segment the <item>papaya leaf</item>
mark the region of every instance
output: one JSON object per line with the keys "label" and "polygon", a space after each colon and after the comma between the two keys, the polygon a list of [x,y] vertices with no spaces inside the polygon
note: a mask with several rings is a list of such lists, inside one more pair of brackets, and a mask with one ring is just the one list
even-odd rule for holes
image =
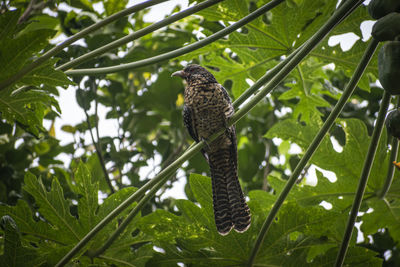
{"label": "papaya leaf", "polygon": [[0,256],[0,262],[1,266],[7,267],[26,266],[35,266],[35,262],[38,257],[37,251],[31,248],[24,247],[21,242],[21,238],[19,230],[14,220],[10,216],[6,215],[1,218],[1,227],[4,232],[4,254]]}
{"label": "papaya leaf", "polygon": [[83,196],[79,200],[78,204],[78,208],[79,220],[81,225],[86,228],[84,232],[89,232],[95,225],[97,221],[96,217],[96,213],[98,206],[98,181],[92,183],[92,178],[88,169],[81,161],[78,166],[77,170],[75,174],[75,178],[77,185],[78,193]]}
{"label": "papaya leaf", "polygon": [[[182,56],[181,59],[188,60],[196,58],[200,55],[204,55],[203,65],[216,67],[219,71],[211,70],[219,82],[223,83],[228,80],[232,81],[232,91],[235,98],[239,96],[248,86],[246,79],[254,81],[261,77],[266,71],[276,65],[278,57],[287,55],[303,43],[319,28],[335,9],[335,3],[331,1],[321,0],[310,3],[303,1],[298,3],[299,6],[295,5],[288,5],[284,3],[276,7],[267,14],[265,18],[261,17],[249,23],[242,29],[230,34],[227,40],[221,40],[187,55]],[[209,20],[216,21],[223,21],[227,26],[233,21],[237,21],[247,15],[252,4],[250,1],[233,0],[224,2],[200,12],[199,13]],[[257,5],[260,6],[268,1],[263,1]]]}
{"label": "papaya leaf", "polygon": [[21,92],[13,96],[10,89],[0,91],[0,108],[1,118],[5,119],[9,124],[13,124],[16,121],[25,126],[27,130],[36,136],[38,136],[39,130],[44,131],[42,123],[45,113],[44,111],[49,107],[54,106],[58,109],[58,104],[54,98],[42,92],[35,90]]}
{"label": "papaya leaf", "polygon": [[73,217],[70,212],[69,206],[69,202],[64,198],[63,191],[59,183],[57,177],[53,179],[50,192],[47,191],[41,179],[37,179],[34,175],[29,172],[27,172],[25,176],[25,184],[24,189],[35,198],[36,203],[39,207],[39,213],[47,219],[53,226],[57,228],[59,234],[63,236],[68,243],[73,243],[80,240],[84,233],[81,225],[79,225],[77,218]]}
{"label": "papaya leaf", "polygon": [[0,44],[0,51],[7,51],[7,53],[0,53],[0,79],[1,81],[14,74],[22,68],[32,57],[36,53],[44,49],[47,44],[48,46],[48,39],[54,35],[55,31],[46,29],[41,29],[43,30],[39,30],[25,33],[14,38],[4,38]]}
{"label": "papaya leaf", "polygon": [[[215,229],[212,208],[211,183],[210,178],[195,174],[190,175],[190,185],[194,195],[199,203],[200,207],[187,200],[178,200],[176,205],[181,215],[178,216],[163,210],[159,210],[142,218],[139,224],[139,228],[154,239],[154,244],[163,249],[163,253],[155,253],[153,258],[148,262],[156,266],[174,266],[178,263],[191,264],[198,266],[222,266],[243,265],[247,262],[250,251],[258,232],[275,200],[275,196],[263,191],[253,191],[249,193],[250,199],[249,205],[252,215],[252,225],[245,233],[238,233],[232,231],[226,236],[219,235]],[[270,233],[265,240],[254,264],[281,266],[305,266],[311,263],[315,266],[319,264],[329,265],[331,258],[320,257],[329,249],[338,246],[345,224],[346,216],[343,212],[335,210],[327,210],[320,206],[301,206],[295,201],[289,201],[282,207],[277,219],[272,225]],[[361,256],[362,260],[350,257],[346,262],[374,262],[375,253],[371,253]],[[326,250],[315,250],[320,245],[325,245]],[[318,264],[314,263],[318,259]]]}
{"label": "papaya leaf", "polygon": [[0,41],[3,39],[8,38],[12,38],[12,37],[15,32],[17,27],[17,23],[20,16],[20,10],[12,10],[14,11],[9,11],[2,14],[0,18]]}
{"label": "papaya leaf", "polygon": [[24,234],[24,238],[31,241],[35,241],[39,239],[47,240],[58,243],[62,243],[68,241],[63,236],[58,234],[56,229],[49,224],[41,220],[34,221],[32,211],[25,200],[18,200],[17,205],[12,207],[13,206],[0,205],[0,216],[4,216],[8,215],[12,217],[18,226],[20,232]]}
{"label": "papaya leaf", "polygon": [[54,69],[54,66],[58,59],[51,59],[35,69],[26,75],[19,81],[18,80],[18,85],[28,85],[40,87],[43,84],[51,88],[58,86],[66,87],[69,85],[74,85],[75,83],[68,79],[64,72],[60,71]]}

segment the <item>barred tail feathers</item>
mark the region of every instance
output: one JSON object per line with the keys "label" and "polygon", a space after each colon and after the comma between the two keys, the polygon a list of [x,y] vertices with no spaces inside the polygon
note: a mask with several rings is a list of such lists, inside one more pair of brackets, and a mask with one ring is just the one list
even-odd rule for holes
{"label": "barred tail feathers", "polygon": [[221,148],[217,151],[208,154],[212,180],[213,198],[213,202],[215,221],[218,232],[222,235],[228,234],[233,227],[238,232],[245,232],[249,227],[251,222],[250,211],[246,203],[237,175],[237,160],[236,151],[232,152],[232,147],[227,148]]}

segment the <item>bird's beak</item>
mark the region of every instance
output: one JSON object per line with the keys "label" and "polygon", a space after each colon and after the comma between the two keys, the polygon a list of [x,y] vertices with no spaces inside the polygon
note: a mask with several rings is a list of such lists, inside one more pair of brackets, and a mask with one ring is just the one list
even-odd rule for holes
{"label": "bird's beak", "polygon": [[181,71],[177,71],[173,73],[172,73],[171,77],[176,76],[180,76],[178,77],[185,78],[186,77],[186,73],[182,70]]}

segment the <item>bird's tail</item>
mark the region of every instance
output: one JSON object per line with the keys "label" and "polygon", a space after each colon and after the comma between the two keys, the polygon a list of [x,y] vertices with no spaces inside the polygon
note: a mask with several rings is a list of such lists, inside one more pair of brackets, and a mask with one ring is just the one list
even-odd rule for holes
{"label": "bird's tail", "polygon": [[222,235],[228,234],[233,227],[238,232],[245,232],[249,227],[251,222],[250,211],[246,203],[237,175],[237,160],[236,147],[229,147],[227,148],[221,148],[217,151],[208,154],[208,159],[212,178],[213,202],[215,221],[218,232]]}

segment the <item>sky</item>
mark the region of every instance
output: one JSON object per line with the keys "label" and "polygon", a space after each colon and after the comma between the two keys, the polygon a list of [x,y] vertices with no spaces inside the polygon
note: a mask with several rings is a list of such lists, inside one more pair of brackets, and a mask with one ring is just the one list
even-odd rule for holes
{"label": "sky", "polygon": [[[72,86],[65,90],[59,89],[60,95],[58,99],[62,113],[60,118],[55,120],[56,137],[61,141],[61,145],[65,145],[72,142],[73,138],[71,134],[63,132],[60,128],[64,125],[75,125],[85,120],[85,115],[81,108],[77,105],[75,98],[75,91]],[[188,4],[188,0],[171,0],[155,6],[151,8],[150,12],[146,14],[145,19],[150,22],[155,22],[160,20],[170,13],[175,6],[179,3],[184,9]],[[118,128],[116,120],[104,119],[108,109],[100,104],[98,112],[100,119],[100,123],[99,128],[100,136],[115,136]],[[328,44],[332,46],[339,44],[344,51],[350,49],[354,42],[360,38],[353,33],[349,33],[338,36],[331,37]],[[173,189],[166,192],[163,196],[163,198],[171,196],[178,198],[186,198],[184,192],[185,178],[180,178],[174,185]],[[362,39],[365,40],[369,39],[373,21],[366,21],[361,26],[363,34]],[[148,161],[149,167],[142,169],[140,175],[147,175],[154,165],[158,165],[161,157],[155,157],[155,161]],[[309,168],[309,183],[312,184],[316,183],[315,167]],[[64,161],[67,167],[69,163],[69,159],[65,154],[58,158]],[[99,11],[103,10],[102,2],[98,2],[94,7]],[[334,173],[324,172],[333,182],[335,178]],[[88,143],[92,142],[88,131],[85,137]],[[130,0],[128,6],[135,4],[142,1]],[[50,126],[50,122],[48,121],[44,123],[47,130]],[[88,114],[94,114],[94,108],[92,104],[92,108]],[[78,155],[84,151],[76,151]],[[178,173],[178,177],[183,176]]]}

